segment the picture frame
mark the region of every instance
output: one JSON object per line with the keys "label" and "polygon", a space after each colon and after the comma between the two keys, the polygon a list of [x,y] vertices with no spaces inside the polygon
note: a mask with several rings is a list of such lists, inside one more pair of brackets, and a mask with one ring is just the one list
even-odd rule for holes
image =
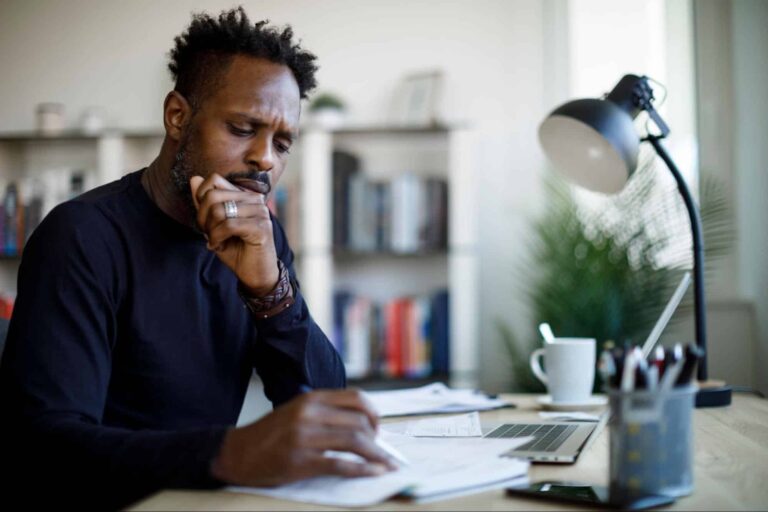
{"label": "picture frame", "polygon": [[405,76],[402,80],[395,96],[395,105],[393,111],[393,122],[398,125],[415,126],[431,126],[439,123],[439,104],[443,83],[443,73],[439,70],[433,70],[414,73]]}

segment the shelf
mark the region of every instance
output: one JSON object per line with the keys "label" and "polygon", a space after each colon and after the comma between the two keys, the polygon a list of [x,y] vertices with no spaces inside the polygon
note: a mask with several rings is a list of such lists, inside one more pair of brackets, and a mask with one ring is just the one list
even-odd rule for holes
{"label": "shelf", "polygon": [[0,254],[0,261],[20,261],[21,259],[21,254]]}
{"label": "shelf", "polygon": [[160,130],[132,131],[127,131],[112,129],[106,129],[101,132],[94,134],[85,133],[78,130],[67,130],[55,135],[45,135],[35,131],[21,132],[12,132],[0,133],[0,142],[51,142],[96,141],[103,137],[118,136],[129,138],[154,138],[163,137],[164,133]]}
{"label": "shelf", "polygon": [[370,251],[362,251],[347,249],[341,249],[335,248],[332,252],[333,258],[347,259],[370,258],[399,258],[403,259],[429,257],[444,257],[448,256],[448,250],[445,248],[432,249],[420,251],[412,252],[380,251],[382,250]]}
{"label": "shelf", "polygon": [[382,390],[399,389],[424,386],[436,382],[449,383],[449,375],[435,375],[433,376],[414,378],[394,378],[379,376],[354,379],[348,379],[347,383],[348,387],[358,387],[362,389],[370,391],[375,390]]}
{"label": "shelf", "polygon": [[301,128],[302,131],[320,130],[325,131],[334,135],[373,135],[377,136],[384,135],[414,135],[425,134],[423,135],[447,134],[454,130],[462,127],[442,124],[422,125],[350,125],[333,128],[328,128],[310,123]]}

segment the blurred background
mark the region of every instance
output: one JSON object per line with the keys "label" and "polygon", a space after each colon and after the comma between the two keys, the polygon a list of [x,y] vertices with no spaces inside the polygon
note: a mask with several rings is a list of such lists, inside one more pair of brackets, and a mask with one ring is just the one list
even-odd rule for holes
{"label": "blurred background", "polygon": [[[314,316],[342,352],[353,382],[372,387],[407,385],[437,379],[497,392],[515,390],[539,391],[527,368],[528,354],[539,342],[534,326],[547,320],[561,336],[594,336],[600,341],[644,340],[684,268],[691,266],[689,228],[672,180],[648,153],[632,185],[615,197],[591,196],[564,183],[549,169],[537,140],[538,125],[553,108],[570,98],[603,96],[626,73],[652,76],[660,112],[673,130],[666,145],[702,203],[707,241],[710,376],[768,392],[768,266],[763,262],[768,249],[768,172],[768,106],[764,84],[768,82],[768,3],[760,0],[408,0],[253,0],[241,2],[252,19],[292,25],[303,46],[319,56],[319,88],[304,107],[302,135],[272,206],[287,229],[296,254],[299,276]],[[3,316],[10,316],[23,242],[40,219],[54,204],[151,163],[162,141],[162,102],[171,85],[166,55],[195,12],[217,13],[236,4],[220,1],[4,0],[0,5],[0,163],[3,201],[0,283]],[[662,342],[693,340],[691,307],[683,304]]]}

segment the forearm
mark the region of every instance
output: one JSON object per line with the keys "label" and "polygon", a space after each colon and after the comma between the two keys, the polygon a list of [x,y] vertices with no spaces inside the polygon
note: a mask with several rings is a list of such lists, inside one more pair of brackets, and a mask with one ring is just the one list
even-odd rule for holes
{"label": "forearm", "polygon": [[277,406],[298,394],[304,385],[314,389],[344,388],[346,384],[346,380],[343,362],[327,337],[311,317],[301,292],[297,288],[294,298],[294,304],[278,315],[265,320],[256,320],[257,333],[256,368],[264,383],[266,396]]}

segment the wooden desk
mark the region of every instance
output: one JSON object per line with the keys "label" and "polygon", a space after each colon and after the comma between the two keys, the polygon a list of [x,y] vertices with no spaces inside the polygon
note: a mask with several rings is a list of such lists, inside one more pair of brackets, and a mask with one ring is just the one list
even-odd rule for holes
{"label": "wooden desk", "polygon": [[[695,456],[695,487],[692,495],[678,500],[671,508],[682,510],[768,509],[768,401],[751,396],[735,394],[732,406],[715,409],[697,409],[694,416]],[[158,493],[135,505],[131,510],[331,510],[330,508],[223,491],[169,491]],[[567,504],[527,499],[506,497],[502,489],[469,496],[420,505],[392,500],[366,510],[553,510],[569,508]],[[533,464],[530,470],[530,481],[546,479],[573,480],[606,485],[608,478],[608,436],[606,428],[574,465],[555,465]],[[530,420],[537,421],[534,395],[507,395],[506,399],[518,404],[518,409],[506,409],[481,413],[483,421],[494,422]]]}

